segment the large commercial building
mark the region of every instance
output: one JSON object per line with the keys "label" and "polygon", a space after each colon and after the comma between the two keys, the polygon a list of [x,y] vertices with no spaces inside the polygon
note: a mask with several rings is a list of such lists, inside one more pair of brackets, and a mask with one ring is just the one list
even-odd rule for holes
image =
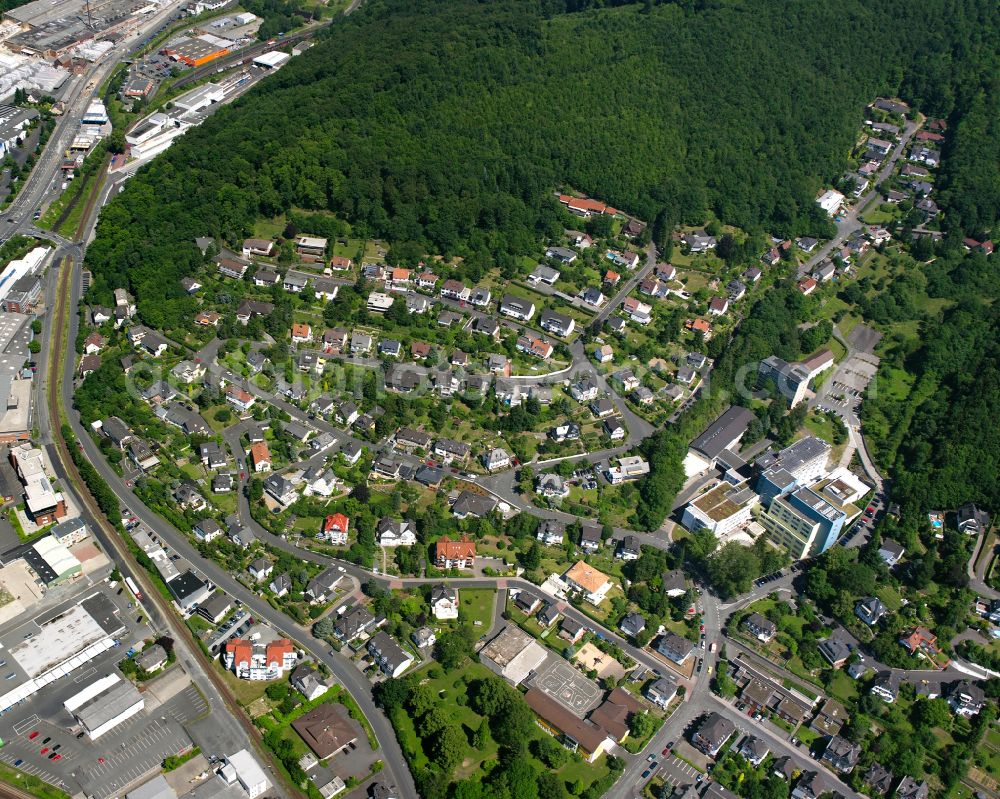
{"label": "large commercial building", "polygon": [[131,682],[125,681],[116,674],[110,674],[96,681],[64,702],[64,707],[77,721],[91,740],[95,740],[118,725],[142,711],[144,704],[142,696]]}
{"label": "large commercial building", "polygon": [[27,134],[27,128],[31,122],[39,118],[39,112],[34,109],[24,109],[13,106],[5,105],[0,107],[0,157],[5,156],[23,140]]}
{"label": "large commercial building", "polygon": [[762,504],[767,507],[775,497],[788,492],[793,488],[810,485],[826,474],[826,468],[831,449],[828,443],[816,437],[808,436],[790,445],[776,454],[769,452],[757,458],[753,469],[759,473],[756,486]]}
{"label": "large commercial building", "polygon": [[721,415],[701,434],[691,442],[688,453],[684,461],[685,474],[690,477],[714,466],[721,453],[737,446],[745,433],[750,423],[755,417],[751,411],[740,406],[732,406]]}
{"label": "large commercial building", "polygon": [[758,371],[763,380],[773,380],[778,390],[790,402],[790,407],[794,407],[806,397],[810,383],[817,376],[834,365],[834,359],[830,350],[822,350],[804,361],[795,363],[790,363],[776,356],[770,356],[759,363]]}
{"label": "large commercial building", "polygon": [[[20,313],[0,313],[0,442],[11,443],[28,440],[31,427],[31,371],[26,369],[25,365],[30,356],[29,346],[33,336],[30,324],[32,316]],[[6,274],[0,280],[0,293],[6,278]]]}
{"label": "large commercial building", "polygon": [[160,52],[164,55],[168,56],[191,67],[200,67],[229,53],[229,43],[214,37],[203,36],[198,38],[191,38],[183,37],[168,44]]}
{"label": "large commercial building", "polygon": [[786,547],[794,558],[810,557],[826,551],[835,543],[848,522],[849,517],[844,507],[839,505],[834,497],[811,488],[805,487],[775,498],[767,511],[761,518],[761,523],[774,542]]}
{"label": "large commercial building", "polygon": [[248,750],[243,749],[225,758],[224,763],[218,773],[219,778],[227,785],[240,785],[248,795],[250,799],[256,799],[268,790],[270,784],[264,771],[258,762]]}
{"label": "large commercial building", "polygon": [[28,442],[12,448],[10,452],[10,460],[24,488],[25,507],[31,519],[38,525],[47,525],[55,522],[66,515],[65,499],[62,493],[55,491],[46,471],[43,450],[32,447]]}
{"label": "large commercial building", "polygon": [[535,641],[533,637],[514,625],[508,625],[480,651],[480,661],[490,670],[517,686],[544,662],[547,656],[544,648]]}
{"label": "large commercial building", "polygon": [[727,482],[721,482],[715,487],[692,500],[685,508],[681,522],[688,530],[708,529],[718,537],[723,537],[747,524],[751,519],[752,509],[758,505],[759,498],[748,486],[745,482],[735,486]]}
{"label": "large commercial building", "polygon": [[48,586],[54,586],[83,575],[82,565],[78,558],[71,552],[65,544],[48,535],[38,540],[24,555],[25,560],[43,582]]}

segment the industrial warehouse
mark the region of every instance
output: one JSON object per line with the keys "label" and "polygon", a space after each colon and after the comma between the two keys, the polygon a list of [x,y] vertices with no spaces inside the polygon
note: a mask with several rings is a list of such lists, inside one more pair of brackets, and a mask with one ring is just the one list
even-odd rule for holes
{"label": "industrial warehouse", "polygon": [[134,685],[123,680],[116,674],[110,674],[98,680],[65,701],[64,707],[76,720],[90,739],[94,740],[141,711],[144,706],[144,700]]}

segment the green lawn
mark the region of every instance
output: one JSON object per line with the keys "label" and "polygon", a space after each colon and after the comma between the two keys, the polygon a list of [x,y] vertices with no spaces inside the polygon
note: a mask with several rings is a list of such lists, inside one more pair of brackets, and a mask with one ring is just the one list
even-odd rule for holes
{"label": "green lawn", "polygon": [[828,689],[832,695],[849,705],[857,698],[857,690],[855,682],[843,670],[837,670],[834,676],[828,685]]}
{"label": "green lawn", "polygon": [[795,736],[807,746],[809,746],[821,736],[819,734],[805,726],[801,726]]}
{"label": "green lawn", "polygon": [[225,670],[217,660],[213,666],[222,674],[228,689],[233,695],[241,706],[247,707],[264,695],[268,682],[261,680],[257,681],[243,680],[238,678],[229,671]]}
{"label": "green lawn", "polygon": [[862,214],[861,219],[865,224],[874,225],[884,225],[894,220],[895,214],[891,211],[884,211],[881,206],[874,204]]}
{"label": "green lawn", "polygon": [[883,584],[876,588],[875,593],[891,612],[897,612],[902,606],[902,599],[898,591],[892,586]]}
{"label": "green lawn", "polygon": [[459,588],[460,614],[475,626],[489,629],[495,604],[496,592],[491,589],[473,589]]}

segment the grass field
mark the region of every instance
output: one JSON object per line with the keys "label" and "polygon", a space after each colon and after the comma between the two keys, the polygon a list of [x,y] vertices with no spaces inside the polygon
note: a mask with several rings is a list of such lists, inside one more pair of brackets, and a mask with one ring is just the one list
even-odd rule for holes
{"label": "grass field", "polygon": [[828,686],[828,689],[832,695],[846,703],[850,703],[857,698],[858,693],[855,682],[843,671],[839,670],[835,673]]}
{"label": "grass field", "polygon": [[224,669],[220,662],[216,661],[212,666],[222,674],[228,690],[233,694],[240,706],[247,707],[264,695],[268,682],[263,680],[253,681],[239,679],[229,671]]}
{"label": "grass field", "polygon": [[477,627],[489,629],[495,604],[496,592],[491,589],[470,589],[460,588],[459,592],[460,612],[466,619]]}

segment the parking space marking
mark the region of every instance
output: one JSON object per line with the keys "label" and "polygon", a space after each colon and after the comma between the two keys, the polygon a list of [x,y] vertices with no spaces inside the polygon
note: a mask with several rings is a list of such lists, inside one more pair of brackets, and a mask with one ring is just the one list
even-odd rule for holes
{"label": "parking space marking", "polygon": [[20,722],[13,726],[14,731],[19,735],[29,728],[35,726],[39,721],[38,715],[33,715],[30,717]]}
{"label": "parking space marking", "polygon": [[97,668],[92,667],[87,670],[74,678],[74,682],[80,682],[87,679],[93,675],[97,673]]}

